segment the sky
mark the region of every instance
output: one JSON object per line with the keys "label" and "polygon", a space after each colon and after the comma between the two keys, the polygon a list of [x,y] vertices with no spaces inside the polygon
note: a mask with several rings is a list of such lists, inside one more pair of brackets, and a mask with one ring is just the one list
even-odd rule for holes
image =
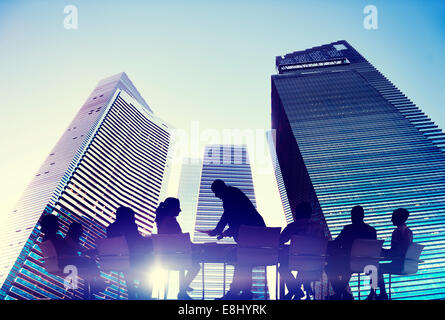
{"label": "sky", "polygon": [[[270,129],[270,76],[275,73],[275,56],[345,39],[440,126],[445,129],[445,98],[443,73],[445,69],[445,2],[441,1],[268,1],[112,1],[0,1],[0,135],[2,150],[0,161],[0,222],[13,208],[33,176],[99,80],[117,73],[125,71],[157,116],[184,132],[200,131],[199,147],[187,156],[199,156],[210,132],[242,130],[259,136],[254,144],[249,146],[257,204],[268,225],[275,226],[285,223],[269,155],[265,147],[265,132]],[[371,31],[363,27],[364,7],[370,4],[377,8],[378,28]],[[64,29],[65,5],[74,5],[78,10],[78,29]],[[168,194],[176,195],[180,167],[176,164],[172,173]]]}

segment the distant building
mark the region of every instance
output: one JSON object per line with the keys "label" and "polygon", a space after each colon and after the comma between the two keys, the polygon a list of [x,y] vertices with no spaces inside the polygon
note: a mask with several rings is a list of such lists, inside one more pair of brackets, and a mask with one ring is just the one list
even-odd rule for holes
{"label": "distant building", "polygon": [[179,215],[177,219],[182,229],[183,233],[190,233],[192,239],[194,235],[196,212],[197,208],[199,189],[202,167],[202,159],[187,158],[183,161],[178,190],[178,197],[180,201],[182,211]]}
{"label": "distant building", "polygon": [[288,224],[294,221],[292,214],[292,212],[287,195],[281,171],[276,153],[275,142],[275,135],[273,131],[266,132],[266,136],[269,147],[272,163],[274,170],[278,188],[285,216],[286,223]]}

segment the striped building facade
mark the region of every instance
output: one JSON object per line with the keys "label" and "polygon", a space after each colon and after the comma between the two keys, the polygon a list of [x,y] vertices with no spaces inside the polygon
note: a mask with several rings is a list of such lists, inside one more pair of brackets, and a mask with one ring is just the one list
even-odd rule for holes
{"label": "striped building facade", "polygon": [[[96,239],[105,237],[106,227],[114,221],[116,209],[122,205],[135,209],[139,231],[144,235],[151,234],[154,222],[155,210],[160,199],[164,197],[170,169],[171,131],[167,124],[155,117],[151,109],[125,74],[121,73],[101,81],[93,91],[39,170],[8,218],[7,230],[0,241],[3,245],[0,258],[0,299],[60,299],[73,298],[66,295],[62,278],[47,273],[40,262],[41,254],[38,247],[41,238],[39,220],[42,214],[56,214],[61,222],[61,233],[65,236],[69,224],[74,221],[80,222],[84,229],[84,236],[80,239],[85,248],[94,248]],[[117,299],[118,279],[115,274],[103,274],[110,286],[96,297],[100,299]],[[82,284],[78,294],[81,298],[83,289]]]}
{"label": "striped building facade", "polygon": [[[245,145],[208,145],[205,149],[204,154],[195,223],[194,243],[213,243],[217,241],[215,237],[211,237],[197,230],[210,230],[215,228],[223,212],[222,200],[216,197],[211,189],[212,182],[216,179],[222,179],[227,185],[236,187],[243,191],[256,207],[255,196],[251,170],[247,148]],[[230,289],[230,285],[233,275],[233,266],[227,264],[226,271],[226,285],[224,288],[224,269],[223,264],[211,263],[206,263],[204,267],[204,299],[213,299],[221,296]],[[252,291],[254,299],[264,299],[265,288],[265,277],[264,268],[255,268],[253,271]],[[202,268],[201,271],[192,284],[194,290],[191,296],[195,298],[202,298]],[[235,243],[232,238],[224,238],[217,243]]]}
{"label": "striped building facade", "polygon": [[192,158],[184,158],[182,166],[178,189],[178,199],[179,197],[182,212],[177,219],[181,227],[183,233],[190,233],[191,240],[193,241],[195,226],[196,214],[201,176],[202,168],[202,159]]}
{"label": "striped building facade", "polygon": [[266,137],[268,144],[271,158],[276,180],[281,202],[283,207],[283,211],[285,216],[285,220],[287,224],[292,223],[294,220],[292,214],[292,212],[287,195],[286,189],[283,178],[278,159],[276,152],[276,146],[275,148],[276,138],[275,131],[266,131]]}
{"label": "striped building facade", "polygon": [[[335,239],[344,225],[350,223],[350,210],[355,205],[362,205],[365,210],[365,221],[376,228],[380,239],[386,239],[385,246],[389,246],[391,234],[394,227],[390,221],[393,210],[403,206],[411,212],[407,224],[414,233],[414,241],[426,245],[421,257],[425,262],[420,265],[419,273],[409,276],[394,276],[392,283],[393,299],[445,299],[445,137],[440,129],[399,90],[350,45],[345,40],[276,57],[277,74],[272,76],[272,129],[276,129],[276,151],[288,199],[292,209],[300,200],[310,201],[317,212],[317,217],[325,226],[327,231]],[[356,293],[356,277],[350,282],[352,290]]]}

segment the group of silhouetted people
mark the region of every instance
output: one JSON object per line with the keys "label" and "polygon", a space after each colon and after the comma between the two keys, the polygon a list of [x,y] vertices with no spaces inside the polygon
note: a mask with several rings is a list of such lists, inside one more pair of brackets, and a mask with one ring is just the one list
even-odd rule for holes
{"label": "group of silhouetted people", "polygon": [[[351,224],[345,226],[336,238],[328,243],[327,254],[327,263],[325,270],[334,293],[329,299],[336,300],[352,300],[354,296],[346,289],[351,277],[350,261],[351,251],[354,240],[359,239],[377,240],[377,234],[376,229],[364,222],[364,209],[360,206],[354,206],[351,211]],[[382,249],[381,256],[390,263],[381,263],[378,270],[378,285],[380,292],[378,296],[373,288],[367,299],[374,299],[388,300],[383,275],[390,273],[398,273],[402,271],[404,258],[409,246],[413,240],[413,235],[411,231],[406,225],[409,213],[406,209],[400,208],[393,212],[391,221],[396,227],[392,234],[390,249]],[[309,203],[303,202],[296,206],[294,214],[294,222],[290,223],[282,232],[280,241],[283,245],[294,235],[327,238],[320,224],[310,220],[312,210]],[[288,289],[284,299],[301,299],[304,295],[301,287],[302,283],[295,278],[287,267],[286,258],[282,258],[280,262],[280,273]],[[307,298],[312,294],[310,284],[303,283]]]}
{"label": "group of silhouetted people", "polygon": [[[121,206],[116,210],[114,222],[107,227],[106,234],[108,238],[124,236],[128,245],[130,260],[130,269],[125,275],[129,299],[151,299],[152,285],[146,274],[153,264],[153,249],[151,238],[142,236],[139,232],[134,211],[128,207]],[[44,235],[42,241],[50,240],[56,249],[59,266],[74,265],[79,268],[79,273],[90,281],[92,294],[105,290],[106,285],[100,276],[100,268],[96,262],[95,249],[86,249],[79,243],[83,232],[81,223],[72,222],[65,237],[60,236],[58,217],[50,214],[41,219],[41,231]],[[327,265],[325,269],[334,292],[330,299],[351,299],[352,295],[346,290],[351,274],[349,259],[352,244],[355,239],[377,239],[376,230],[364,222],[364,209],[360,206],[355,206],[351,212],[352,224],[345,226],[335,240],[329,242],[327,254]],[[224,211],[214,230],[204,231],[210,236],[215,236],[219,239],[230,236],[237,242],[241,225],[265,227],[265,222],[247,196],[238,188],[226,185],[222,180],[216,179],[210,187],[216,197],[221,198]],[[281,232],[280,239],[284,254],[280,255],[280,274],[289,292],[282,298],[298,300],[305,296],[302,287],[306,293],[306,297],[313,295],[310,283],[304,282],[301,276],[294,277],[288,266],[288,257],[285,244],[295,235],[328,238],[322,224],[311,219],[313,209],[309,203],[303,202],[296,206],[293,215],[294,220]],[[393,212],[392,221],[396,228],[392,235],[391,248],[382,250],[382,255],[392,262],[380,265],[378,277],[379,295],[372,289],[368,299],[387,299],[383,277],[385,273],[398,272],[402,269],[404,256],[412,240],[412,233],[405,223],[409,214],[406,209],[398,209]],[[156,209],[156,223],[158,234],[181,234],[182,230],[176,219],[181,211],[179,198],[166,198]],[[235,264],[233,279],[229,291],[220,299],[239,300],[252,300],[252,268]],[[178,299],[182,300],[191,299],[187,292],[194,290],[189,286],[200,270],[200,262],[194,261],[185,276],[181,275]]]}
{"label": "group of silhouetted people", "polygon": [[[348,283],[351,276],[351,272],[349,266],[349,258],[351,251],[353,241],[357,239],[366,239],[377,240],[377,234],[376,229],[364,222],[364,209],[360,206],[354,206],[351,212],[351,219],[352,223],[344,227],[343,229],[328,249],[328,255],[329,259],[326,271],[335,293],[332,299],[353,299],[352,295],[346,289]],[[406,209],[400,208],[393,211],[391,221],[396,227],[391,236],[391,249],[382,249],[381,256],[390,263],[380,263],[378,271],[378,286],[381,293],[377,296],[376,292],[372,289],[367,299],[376,299],[387,300],[388,296],[386,290],[383,274],[394,273],[401,273],[403,266],[403,262],[408,248],[413,241],[413,235],[411,230],[406,226],[406,222],[409,216],[409,212]]]}
{"label": "group of silhouetted people", "polygon": [[70,225],[65,238],[59,234],[59,223],[58,218],[54,215],[49,214],[44,216],[41,220],[41,231],[44,235],[41,242],[50,240],[56,251],[59,266],[62,271],[65,266],[72,265],[76,266],[79,274],[89,281],[91,288],[91,293],[97,293],[104,290],[106,285],[100,275],[100,271],[96,261],[92,258],[95,254],[95,250],[90,250],[86,249],[80,245],[80,238],[83,232],[81,224],[74,222]]}

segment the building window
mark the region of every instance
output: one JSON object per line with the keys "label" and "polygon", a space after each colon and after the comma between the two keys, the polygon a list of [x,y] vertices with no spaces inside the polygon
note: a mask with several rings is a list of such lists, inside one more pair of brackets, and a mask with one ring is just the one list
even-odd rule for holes
{"label": "building window", "polygon": [[338,51],[342,50],[346,50],[348,48],[343,44],[338,44],[334,45],[334,48]]}

